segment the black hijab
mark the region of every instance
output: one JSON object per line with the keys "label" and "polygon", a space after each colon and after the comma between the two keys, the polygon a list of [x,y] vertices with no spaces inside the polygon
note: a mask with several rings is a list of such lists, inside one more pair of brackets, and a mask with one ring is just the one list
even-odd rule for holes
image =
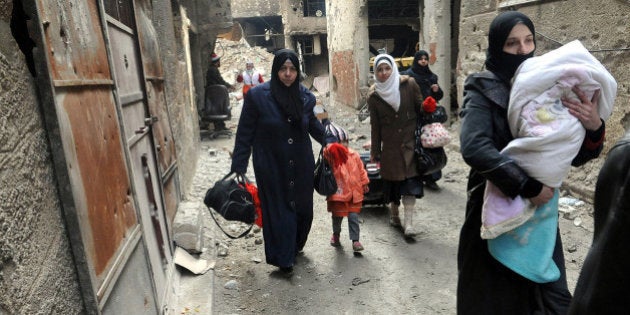
{"label": "black hijab", "polygon": [[[276,52],[273,60],[270,84],[271,86],[271,94],[285,114],[289,120],[291,124],[300,126],[303,110],[303,102],[300,96],[299,81],[300,75],[298,56],[294,51],[287,49],[281,49]],[[298,70],[296,79],[291,86],[287,87],[279,78],[278,73],[283,64],[289,59]]]}
{"label": "black hijab", "polygon": [[532,21],[525,15],[517,11],[508,11],[500,14],[494,19],[490,25],[488,37],[488,46],[485,64],[486,68],[494,73],[505,82],[510,82],[515,72],[521,63],[527,59],[533,56],[535,50],[525,55],[517,55],[505,53],[503,49],[506,40],[514,26],[521,23],[528,27],[531,32],[535,35],[535,30]]}
{"label": "black hijab", "polygon": [[428,79],[432,73],[428,66],[422,66],[418,64],[419,59],[424,56],[428,61],[429,56],[428,52],[427,52],[423,50],[420,50],[415,53],[413,62],[412,67],[412,71],[419,75],[420,77],[424,79]]}

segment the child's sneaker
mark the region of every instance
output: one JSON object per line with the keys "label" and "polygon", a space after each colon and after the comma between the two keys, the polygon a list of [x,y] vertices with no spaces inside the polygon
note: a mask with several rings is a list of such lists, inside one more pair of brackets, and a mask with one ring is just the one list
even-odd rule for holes
{"label": "child's sneaker", "polygon": [[364,250],[364,248],[360,242],[358,241],[353,241],[352,245],[353,251],[357,252],[360,251]]}
{"label": "child's sneaker", "polygon": [[337,235],[333,234],[330,241],[331,246],[336,247],[337,247],[341,246],[339,238],[339,235]]}

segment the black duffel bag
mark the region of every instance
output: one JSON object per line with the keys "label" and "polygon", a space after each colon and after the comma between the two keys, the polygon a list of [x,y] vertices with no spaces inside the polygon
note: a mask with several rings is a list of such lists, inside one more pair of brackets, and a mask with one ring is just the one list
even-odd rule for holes
{"label": "black duffel bag", "polygon": [[[206,193],[204,200],[204,204],[210,208],[214,209],[218,213],[225,219],[231,221],[237,221],[252,225],[257,217],[252,195],[245,189],[245,184],[250,182],[244,175],[231,172],[213,185]],[[250,228],[238,237],[231,236],[224,231],[225,234],[232,238],[236,238],[244,236],[251,230],[251,225]],[[219,227],[223,229],[214,216],[211,210],[210,212],[213,218]]]}

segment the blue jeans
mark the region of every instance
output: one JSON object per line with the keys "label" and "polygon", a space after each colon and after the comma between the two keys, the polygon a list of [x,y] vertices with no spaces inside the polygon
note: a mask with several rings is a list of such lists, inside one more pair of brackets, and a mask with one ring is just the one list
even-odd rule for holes
{"label": "blue jeans", "polygon": [[[360,228],[359,227],[359,220],[358,213],[350,212],[348,215],[348,220],[349,234],[350,240],[354,241],[358,241],[359,239]],[[341,231],[341,224],[344,217],[339,217],[332,215],[332,220],[333,234],[339,235]]]}

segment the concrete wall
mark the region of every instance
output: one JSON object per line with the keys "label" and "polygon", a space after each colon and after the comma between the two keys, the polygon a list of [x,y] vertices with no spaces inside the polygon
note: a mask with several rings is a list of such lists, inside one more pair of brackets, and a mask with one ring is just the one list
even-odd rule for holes
{"label": "concrete wall", "polygon": [[[325,34],[327,30],[326,17],[305,17],[303,13],[302,1],[288,0],[282,0],[282,14],[285,27],[285,34],[289,35],[304,34]],[[331,12],[326,12],[328,16]],[[353,1],[349,1],[351,4]]]}
{"label": "concrete wall", "polygon": [[193,85],[189,76],[189,53],[183,45],[183,37],[187,36],[188,26],[184,23],[188,20],[186,16],[182,17],[179,7],[171,8],[171,1],[155,1],[153,8],[153,21],[156,28],[164,70],[167,104],[173,137],[175,141],[182,195],[187,196],[195,172],[197,156],[197,149],[199,145],[199,129],[197,109],[194,100],[194,89],[190,89]]}
{"label": "concrete wall", "polygon": [[422,15],[422,26],[420,34],[420,49],[427,51],[429,54],[429,67],[438,77],[438,83],[444,92],[444,96],[440,103],[446,108],[450,115],[450,95],[449,91],[452,72],[451,69],[451,22],[450,1],[442,0],[425,0]]}
{"label": "concrete wall", "polygon": [[259,16],[275,16],[280,15],[280,1],[274,0],[235,0],[231,1],[232,11],[232,18],[243,18]]}
{"label": "concrete wall", "polygon": [[49,145],[39,107],[34,81],[27,68],[24,57],[11,34],[10,26],[12,0],[0,0],[0,83],[0,158],[0,314],[79,314],[83,312],[83,306],[66,231],[58,198]]}
{"label": "concrete wall", "polygon": [[364,103],[362,92],[366,90],[369,73],[369,60],[368,27],[366,0],[353,0],[349,1],[327,2],[327,16],[328,32],[327,41],[329,52],[330,76],[330,104],[334,106],[341,105],[358,108]]}
{"label": "concrete wall", "polygon": [[[590,1],[568,0],[566,1],[536,1],[513,8],[525,13],[533,20],[537,33],[537,55],[561,46],[557,42],[566,43],[578,38],[591,53],[608,69],[618,82],[617,99],[612,117],[607,121],[606,142],[603,156],[580,168],[573,168],[565,186],[586,199],[592,198],[595,183],[606,153],[617,140],[630,126],[630,54],[628,47],[630,47],[630,24],[630,5],[629,1],[612,0]],[[506,1],[476,0],[472,1],[462,1],[459,44],[458,77],[459,99],[461,104],[461,91],[464,79],[471,73],[482,70],[487,46],[487,33],[489,25],[499,10],[508,9],[497,7],[498,3]]]}

